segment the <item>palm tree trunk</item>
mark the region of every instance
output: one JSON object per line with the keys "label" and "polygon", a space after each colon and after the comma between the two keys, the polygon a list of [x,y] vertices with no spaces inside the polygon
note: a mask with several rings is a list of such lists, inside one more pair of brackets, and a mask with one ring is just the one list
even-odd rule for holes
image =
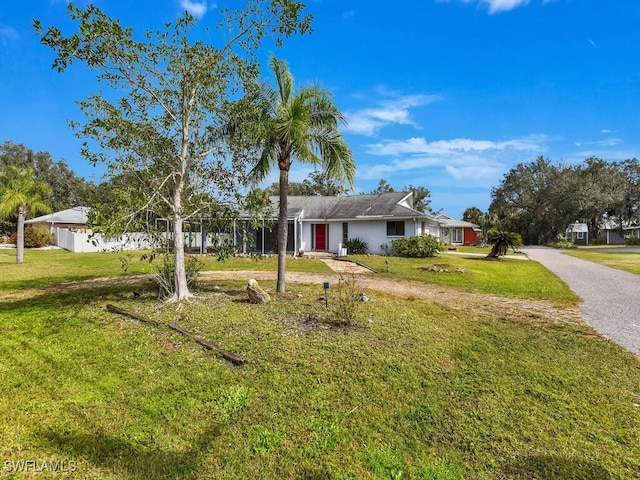
{"label": "palm tree trunk", "polygon": [[24,206],[20,206],[18,210],[17,232],[16,245],[16,263],[19,264],[23,263],[24,249],[24,226],[26,210]]}
{"label": "palm tree trunk", "polygon": [[277,285],[277,293],[285,293],[286,256],[286,252],[288,236],[288,207],[287,203],[288,195],[288,169],[280,169],[280,177],[279,181],[280,195],[280,204],[278,222],[278,262]]}

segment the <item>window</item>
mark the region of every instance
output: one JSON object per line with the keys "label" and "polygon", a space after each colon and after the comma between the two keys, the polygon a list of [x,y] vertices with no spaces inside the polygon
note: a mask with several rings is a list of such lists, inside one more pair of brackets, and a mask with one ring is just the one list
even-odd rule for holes
{"label": "window", "polygon": [[347,242],[349,238],[348,229],[348,223],[344,222],[342,225],[342,233],[343,243]]}
{"label": "window", "polygon": [[454,229],[453,232],[453,240],[452,238],[453,243],[462,243],[463,241],[463,230],[461,229]]}
{"label": "window", "polygon": [[579,240],[583,240],[584,238],[584,232],[577,232],[577,239]]}
{"label": "window", "polygon": [[404,236],[405,234],[405,225],[404,221],[398,221],[396,222],[387,222],[387,236]]}

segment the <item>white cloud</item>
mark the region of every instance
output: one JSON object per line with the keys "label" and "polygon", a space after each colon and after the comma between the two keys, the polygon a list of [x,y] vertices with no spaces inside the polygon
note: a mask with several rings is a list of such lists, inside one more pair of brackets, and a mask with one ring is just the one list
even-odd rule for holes
{"label": "white cloud", "polygon": [[476,181],[480,179],[494,179],[501,174],[501,169],[496,166],[485,165],[457,167],[448,165],[445,168],[447,172],[456,180],[472,180]]}
{"label": "white cloud", "polygon": [[[460,0],[464,3],[478,3],[482,5],[487,5],[488,7],[489,14],[493,14],[505,11],[508,11],[518,7],[523,6],[528,4],[530,0]],[[448,3],[450,0],[436,0],[440,3]],[[554,0],[543,0],[543,4],[549,3]]]}
{"label": "white cloud", "polygon": [[6,26],[0,25],[0,42],[5,44],[9,41],[18,40],[20,37],[18,33],[14,28]]}
{"label": "white cloud", "polygon": [[534,135],[525,137],[499,141],[460,138],[428,142],[424,137],[415,137],[402,141],[389,141],[367,145],[367,153],[375,156],[388,157],[389,161],[369,166],[364,172],[359,172],[359,176],[364,179],[403,177],[428,177],[437,172],[446,176],[453,185],[463,182],[468,186],[488,188],[496,184],[501,176],[514,162],[529,161],[548,150],[547,144],[550,138],[543,135]]}
{"label": "white cloud", "polygon": [[196,0],[180,0],[180,6],[185,10],[195,17],[199,18],[203,16],[207,12],[208,8],[206,1],[202,1],[200,2]]}
{"label": "white cloud", "polygon": [[535,151],[546,150],[545,142],[549,139],[545,136],[529,136],[520,138],[498,142],[487,140],[477,140],[460,138],[456,139],[428,142],[422,137],[416,137],[401,141],[392,141],[368,145],[368,153],[376,155],[394,156],[406,154],[441,155],[458,155],[465,152],[481,152],[510,149],[522,151]]}
{"label": "white cloud", "polygon": [[405,125],[409,125],[419,128],[419,126],[412,120],[411,109],[426,105],[442,99],[439,95],[398,95],[394,93],[386,92],[380,92],[387,96],[393,96],[393,98],[379,101],[376,107],[353,111],[345,113],[348,123],[346,130],[353,133],[369,136],[373,136],[377,134],[380,129],[386,126],[396,124]]}
{"label": "white cloud", "polygon": [[580,148],[595,147],[597,148],[602,147],[613,147],[622,144],[623,140],[619,138],[612,138],[614,137],[596,141],[589,141],[585,142],[581,141],[576,141],[575,146]]}
{"label": "white cloud", "polygon": [[598,48],[598,46],[594,40],[590,39],[588,39],[588,41],[594,48]]}
{"label": "white cloud", "polygon": [[482,3],[488,4],[489,8],[489,13],[492,14],[511,10],[520,6],[527,5],[529,2],[529,0],[482,0]]}

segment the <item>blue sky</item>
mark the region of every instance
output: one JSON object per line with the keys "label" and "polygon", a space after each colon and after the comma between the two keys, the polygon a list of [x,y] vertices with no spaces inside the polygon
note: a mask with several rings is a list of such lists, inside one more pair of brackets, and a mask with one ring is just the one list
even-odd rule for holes
{"label": "blue sky", "polygon": [[[297,83],[317,82],[334,93],[336,103],[350,122],[343,132],[357,161],[356,193],[371,191],[383,177],[397,190],[409,184],[425,186],[432,192],[432,207],[459,218],[466,207],[489,208],[491,190],[515,163],[534,161],[540,154],[556,162],[577,163],[592,155],[612,161],[640,156],[640,4],[639,0],[399,0],[393,3],[373,0],[307,0],[307,9],[314,17],[313,34],[289,39],[282,49],[267,48],[261,54],[266,79],[269,53],[287,60]],[[4,0],[0,6],[0,142],[10,140],[38,151],[49,151],[56,160],[64,158],[76,173],[94,180],[100,173],[79,156],[80,141],[74,138],[65,120],[81,118],[75,103],[100,88],[91,73],[78,65],[60,74],[50,69],[54,53],[40,44],[30,25],[35,17],[45,25],[68,26],[65,0]],[[200,18],[200,26],[213,28],[219,20],[219,8],[240,4],[230,0],[95,0],[97,6],[136,30],[156,29],[178,17],[186,8]],[[301,182],[311,170],[295,163],[291,179]]]}

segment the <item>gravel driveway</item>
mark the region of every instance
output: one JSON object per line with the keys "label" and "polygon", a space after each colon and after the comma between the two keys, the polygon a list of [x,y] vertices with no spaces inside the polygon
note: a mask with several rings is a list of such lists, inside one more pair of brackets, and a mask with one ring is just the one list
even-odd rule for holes
{"label": "gravel driveway", "polygon": [[640,355],[640,276],[630,273],[566,255],[555,249],[543,247],[526,247],[521,249],[533,260],[537,261],[557,275],[568,284],[571,289],[583,299],[580,308],[585,320],[600,333],[618,343],[637,355]]}

